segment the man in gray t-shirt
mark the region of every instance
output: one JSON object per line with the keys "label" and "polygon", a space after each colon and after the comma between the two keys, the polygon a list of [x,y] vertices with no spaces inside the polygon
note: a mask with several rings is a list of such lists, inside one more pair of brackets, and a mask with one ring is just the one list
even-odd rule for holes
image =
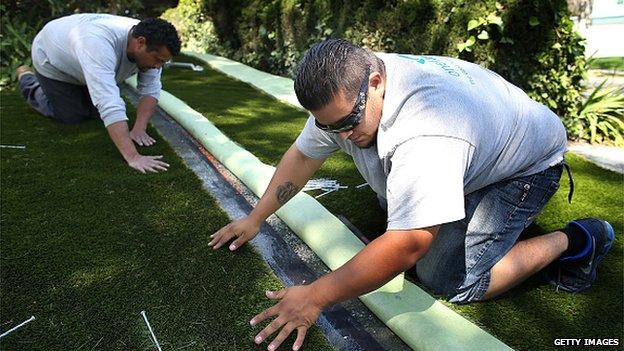
{"label": "man in gray t-shirt", "polygon": [[[17,69],[20,91],[29,104],[41,114],[64,123],[75,123],[92,118],[101,118],[111,138],[121,154],[131,167],[142,172],[166,170],[168,165],[159,159],[163,156],[144,156],[139,154],[134,144],[149,146],[156,142],[146,132],[148,122],[154,112],[161,90],[160,76],[163,64],[180,52],[180,40],[174,27],[164,20],[151,18],[139,22],[135,19],[105,14],[78,14],[60,18],[47,23],[34,39],[32,46],[32,59],[36,72],[32,72],[28,67],[22,66]],[[138,72],[138,91],[140,96],[136,120],[132,129],[128,129],[125,105],[117,85]]]}
{"label": "man in gray t-shirt", "polygon": [[278,317],[254,339],[260,342],[279,329],[283,328],[271,345],[278,346],[292,330],[299,330],[293,349],[300,347],[307,329],[325,307],[376,289],[399,273],[413,267],[422,284],[456,304],[485,300],[499,295],[545,267],[548,280],[559,289],[574,292],[590,288],[596,277],[596,267],[613,243],[613,228],[605,221],[592,218],[572,221],[563,230],[519,241],[520,234],[529,225],[558,188],[566,149],[566,135],[563,125],[555,114],[495,73],[472,63],[446,57],[387,54],[377,55],[344,41],[333,39],[317,44],[308,51],[300,63],[295,81],[295,90],[300,103],[312,113],[299,137],[282,158],[264,195],[249,215],[226,226],[213,235],[209,245],[218,248],[234,238],[229,247],[232,251],[255,236],[262,221],[296,194],[329,155],[338,150],[350,154],[362,175],[387,206],[388,220],[387,231],[340,268],[310,284],[267,293],[281,302],[251,319],[252,325],[272,316]]}

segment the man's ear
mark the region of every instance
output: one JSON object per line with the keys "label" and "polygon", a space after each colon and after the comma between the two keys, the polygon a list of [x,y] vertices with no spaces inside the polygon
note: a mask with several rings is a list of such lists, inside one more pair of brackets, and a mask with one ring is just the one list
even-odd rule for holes
{"label": "man's ear", "polygon": [[137,46],[141,49],[145,47],[146,47],[146,38],[142,36],[140,36],[136,38]]}
{"label": "man's ear", "polygon": [[373,72],[369,77],[369,86],[375,89],[375,92],[380,94],[383,95],[385,90],[385,80],[383,76],[378,72]]}

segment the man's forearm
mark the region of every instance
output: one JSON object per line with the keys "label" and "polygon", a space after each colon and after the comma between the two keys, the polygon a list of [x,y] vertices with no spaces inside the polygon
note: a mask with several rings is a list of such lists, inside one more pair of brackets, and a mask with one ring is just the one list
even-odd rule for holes
{"label": "man's forearm", "polygon": [[400,273],[410,269],[426,253],[435,233],[433,234],[426,230],[416,231],[389,231],[369,244],[354,257],[337,270],[320,278],[313,283],[316,301],[320,306],[325,307],[365,294],[380,287]]}
{"label": "man's forearm", "polygon": [[154,113],[158,102],[158,100],[151,96],[143,96],[139,101],[137,108],[137,117],[133,129],[137,130],[145,131],[150,119]]}
{"label": "man's forearm", "polygon": [[267,189],[257,205],[252,211],[249,216],[259,222],[264,220],[292,198],[304,186],[307,181],[322,164],[323,160],[310,159],[301,153],[293,144],[285,154],[276,169]]}
{"label": "man's forearm", "polygon": [[139,155],[137,150],[129,136],[129,131],[128,126],[126,121],[120,121],[107,126],[107,130],[111,139],[125,160],[128,162]]}

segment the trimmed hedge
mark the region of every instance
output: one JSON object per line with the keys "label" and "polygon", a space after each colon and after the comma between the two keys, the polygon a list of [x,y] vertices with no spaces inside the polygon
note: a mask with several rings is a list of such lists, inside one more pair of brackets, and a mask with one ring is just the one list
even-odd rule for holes
{"label": "trimmed hedge", "polygon": [[330,0],[179,0],[179,6],[164,13],[163,17],[171,21],[180,29],[187,48],[222,55],[274,74],[293,76],[295,67],[302,55],[312,44],[329,37],[341,37],[376,51],[442,55],[457,57],[478,63],[494,70],[529,93],[532,97],[550,107],[561,116],[569,129],[576,123],[578,106],[581,102],[581,82],[586,70],[583,42],[573,31],[565,0],[501,1],[486,0],[478,2],[450,0],[409,0],[401,1],[349,0],[342,1]]}

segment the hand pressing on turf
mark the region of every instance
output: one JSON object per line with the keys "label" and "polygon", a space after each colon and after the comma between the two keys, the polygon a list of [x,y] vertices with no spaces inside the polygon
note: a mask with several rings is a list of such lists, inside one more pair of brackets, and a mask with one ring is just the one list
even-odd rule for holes
{"label": "hand pressing on turf", "polygon": [[160,171],[166,171],[169,165],[161,160],[163,156],[146,156],[138,154],[132,158],[128,162],[129,166],[145,174],[147,171],[156,173]]}
{"label": "hand pressing on turf", "polygon": [[130,137],[137,145],[142,146],[150,146],[152,145],[157,141],[147,134],[145,130],[138,130],[134,127],[130,133]]}
{"label": "hand pressing on turf", "polygon": [[215,233],[211,235],[211,240],[208,245],[213,247],[214,251],[224,245],[232,239],[237,238],[230,244],[229,248],[231,251],[235,250],[248,241],[254,238],[258,233],[261,223],[248,216],[238,220],[237,220],[225,226]]}
{"label": "hand pressing on turf", "polygon": [[308,329],[315,323],[324,307],[324,305],[315,299],[315,293],[311,285],[295,286],[277,291],[267,291],[266,295],[269,299],[276,300],[280,300],[277,304],[265,310],[251,319],[249,323],[253,326],[271,317],[277,317],[270,323],[255,337],[254,341],[257,345],[265,340],[276,331],[280,330],[276,337],[272,340],[267,349],[270,351],[276,350],[281,344],[293,331],[297,330],[297,336],[295,342],[293,343],[292,350],[296,351],[300,349],[304,341]]}

